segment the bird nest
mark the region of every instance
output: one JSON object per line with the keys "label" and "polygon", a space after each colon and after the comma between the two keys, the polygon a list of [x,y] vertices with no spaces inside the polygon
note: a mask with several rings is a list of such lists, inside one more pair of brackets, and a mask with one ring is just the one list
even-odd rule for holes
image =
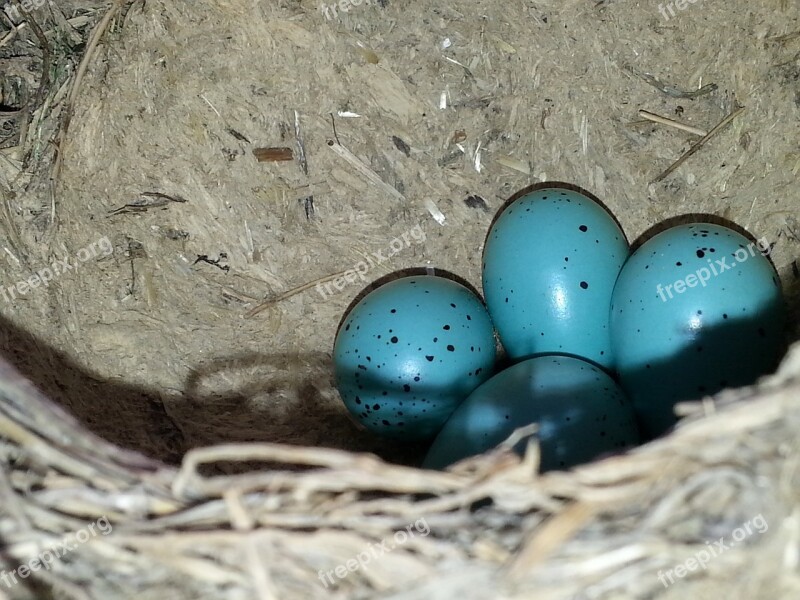
{"label": "bird nest", "polygon": [[[680,407],[687,417],[673,433],[638,449],[570,471],[537,475],[538,448],[532,443],[523,458],[504,448],[463,462],[448,472],[432,472],[386,463],[372,455],[274,444],[229,444],[191,450],[178,468],[165,465],[96,437],[5,363],[0,366],[0,432],[3,558],[5,563],[0,598],[48,587],[57,598],[394,598],[639,598],[675,596],[765,598],[796,597],[799,523],[796,511],[800,457],[800,348],[794,347],[777,373],[758,385]],[[208,466],[231,462],[243,467],[235,475],[208,475]]]}
{"label": "bird nest", "polygon": [[522,457],[510,451],[516,440],[441,472],[412,468],[422,448],[393,448],[354,428],[331,384],[330,349],[336,324],[358,290],[323,287],[366,256],[383,256],[394,241],[418,227],[427,234],[369,272],[369,280],[431,262],[477,283],[482,239],[502,200],[534,181],[573,181],[607,201],[631,239],[668,218],[695,212],[721,216],[769,239],[797,330],[796,110],[797,42],[787,1],[665,4],[634,3],[429,1],[424,11],[406,0],[314,2],[24,1],[12,0],[0,39],[0,202],[4,282],[22,281],[51,260],[98,246],[109,249],[44,287],[5,299],[0,325],[5,361],[0,361],[0,599],[384,599],[798,598],[799,590],[800,346],[793,346],[777,373],[751,386],[678,407],[685,418],[671,434],[626,453],[563,472],[537,473],[538,448],[532,443]]}

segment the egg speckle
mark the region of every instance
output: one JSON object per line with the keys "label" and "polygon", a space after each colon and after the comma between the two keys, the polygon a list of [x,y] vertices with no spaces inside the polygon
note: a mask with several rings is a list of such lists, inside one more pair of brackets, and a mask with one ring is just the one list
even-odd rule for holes
{"label": "egg speckle", "polygon": [[[609,452],[618,451],[638,443],[639,436],[631,403],[616,383],[601,368],[581,360],[563,356],[543,356],[520,362],[499,373],[476,389],[456,410],[431,447],[423,464],[426,468],[444,468],[462,459],[487,451],[503,441],[517,428],[534,423],[538,424],[538,436],[541,448],[541,470],[571,467]],[[521,451],[525,445],[524,440],[516,448]]]}
{"label": "egg speckle", "polygon": [[495,358],[495,342],[491,320],[481,300],[463,285],[448,279],[432,276],[412,276],[395,280],[374,290],[359,302],[345,318],[334,343],[334,361],[337,386],[345,405],[352,415],[371,431],[390,437],[406,439],[429,439],[436,435],[456,407],[479,385],[491,375]]}
{"label": "egg speckle", "polygon": [[614,368],[608,326],[610,301],[614,283],[628,254],[628,246],[623,233],[605,209],[587,196],[571,190],[558,188],[543,188],[523,196],[510,204],[496,220],[487,237],[483,260],[483,286],[487,304],[502,342],[510,357],[517,360],[549,353],[568,354],[588,360],[608,369]]}
{"label": "egg speckle", "polygon": [[621,383],[633,400],[645,435],[650,438],[660,435],[675,423],[674,406],[678,402],[696,399],[724,388],[748,385],[775,368],[783,350],[785,310],[775,270],[756,244],[735,231],[719,225],[700,223],[673,227],[649,239],[632,255],[621,271],[612,299],[611,334]]}

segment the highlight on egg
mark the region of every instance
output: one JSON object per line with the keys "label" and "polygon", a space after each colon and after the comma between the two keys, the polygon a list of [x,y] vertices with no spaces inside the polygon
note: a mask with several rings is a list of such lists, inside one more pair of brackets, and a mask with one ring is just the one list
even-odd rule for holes
{"label": "highlight on egg", "polygon": [[[622,390],[606,372],[593,364],[575,358],[555,355],[537,357],[520,362],[502,371],[477,388],[457,409],[434,441],[423,463],[423,468],[442,469],[468,457],[483,453],[507,439],[516,429],[534,423],[538,424],[537,436],[541,451],[541,470],[564,469],[589,461],[607,453],[620,451],[635,445],[640,441],[632,404]],[[522,452],[527,440],[523,440],[515,449]]]}
{"label": "highlight on egg", "polygon": [[504,348],[512,359],[517,360],[553,353],[575,356],[592,362],[609,370],[613,369],[614,359],[610,342],[609,311],[614,284],[629,251],[624,233],[604,207],[586,195],[568,188],[546,187],[525,194],[508,205],[497,218],[487,236],[483,258],[482,281],[487,305]]}
{"label": "highlight on egg", "polygon": [[767,242],[753,242],[733,229],[710,223],[694,223],[672,227],[654,236],[637,249],[623,267],[613,293],[611,312],[611,338],[621,384],[633,401],[645,439],[651,439],[664,433],[677,422],[673,409],[678,402],[698,399],[725,389],[753,384],[761,376],[774,371],[783,353],[786,313],[778,275],[765,254],[769,249]]}
{"label": "highlight on egg", "polygon": [[336,336],[333,355],[337,388],[347,409],[355,419],[371,431],[384,436],[408,440],[429,440],[435,436],[459,404],[479,385],[492,375],[495,361],[496,345],[491,319],[481,299],[464,285],[443,277],[428,275],[402,277],[385,284],[366,295],[344,319]]}

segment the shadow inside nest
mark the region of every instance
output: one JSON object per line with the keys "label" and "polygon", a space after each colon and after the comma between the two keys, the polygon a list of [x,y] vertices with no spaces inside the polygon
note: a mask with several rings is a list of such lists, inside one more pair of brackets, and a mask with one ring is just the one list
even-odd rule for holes
{"label": "shadow inside nest", "polygon": [[[270,442],[374,453],[391,462],[410,465],[419,463],[426,448],[379,439],[354,425],[332,387],[332,369],[329,356],[321,352],[305,354],[279,353],[269,355],[250,354],[219,359],[196,368],[187,379],[183,395],[165,394],[154,389],[101,378],[0,315],[0,354],[49,398],[64,407],[90,431],[110,442],[169,464],[179,464],[185,452],[193,448],[216,444],[243,442]],[[241,383],[232,390],[221,393],[205,391],[207,381],[215,378],[224,382],[234,378]],[[259,468],[266,465],[220,464],[214,468],[221,473]],[[91,364],[91,357],[87,356],[84,363]]]}
{"label": "shadow inside nest", "polygon": [[0,315],[0,351],[5,359],[49,398],[67,410],[90,431],[116,445],[138,451],[147,456],[171,463],[179,462],[184,450],[183,436],[168,416],[159,395],[125,383],[103,380],[81,367],[68,355],[49,346],[32,334],[17,327],[7,319]]}
{"label": "shadow inside nest", "polygon": [[[408,465],[420,464],[428,444],[409,444],[377,437],[354,423],[335,390],[331,356],[322,352],[307,353],[245,354],[221,359],[198,368],[188,379],[185,388],[188,401],[196,405],[202,403],[202,420],[219,420],[215,426],[196,435],[203,445],[239,441],[260,441],[374,453],[389,462]],[[202,392],[204,382],[221,378],[225,380],[237,376],[242,382],[234,390],[223,393]],[[231,468],[237,472],[242,470],[243,464],[217,466],[227,472]],[[250,465],[257,468],[265,465]]]}

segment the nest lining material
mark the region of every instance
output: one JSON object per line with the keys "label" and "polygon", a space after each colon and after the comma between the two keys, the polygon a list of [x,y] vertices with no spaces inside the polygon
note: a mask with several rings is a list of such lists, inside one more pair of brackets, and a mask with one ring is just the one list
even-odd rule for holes
{"label": "nest lining material", "polygon": [[[87,598],[164,597],[287,598],[486,598],[488,590],[500,598],[642,598],[669,591],[657,578],[724,538],[726,547],[696,576],[679,581],[682,598],[711,584],[722,597],[784,597],[797,587],[798,518],[795,508],[799,490],[800,347],[794,347],[777,374],[756,387],[725,393],[715,401],[682,406],[689,416],[673,434],[629,453],[567,472],[536,476],[537,452],[534,444],[522,459],[505,448],[465,462],[451,472],[428,472],[386,463],[375,457],[333,450],[268,444],[235,444],[192,450],[178,469],[112,445],[89,432],[5,363],[0,370],[0,450],[9,468],[0,479],[4,510],[0,523],[7,561],[25,563],[60,538],[104,517],[114,525],[110,535],[94,537],[42,575],[67,597]],[[326,588],[320,576],[421,521],[417,534]],[[218,461],[257,463],[269,466],[237,475],[203,476],[202,465]],[[735,529],[759,516],[768,527],[735,545],[731,538]]]}

